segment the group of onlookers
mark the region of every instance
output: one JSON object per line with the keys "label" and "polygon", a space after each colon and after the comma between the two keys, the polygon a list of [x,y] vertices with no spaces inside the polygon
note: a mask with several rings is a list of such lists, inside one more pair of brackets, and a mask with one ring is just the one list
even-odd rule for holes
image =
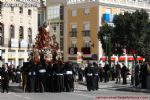
{"label": "group of onlookers", "polygon": [[150,62],[136,62],[136,64],[133,70],[132,77],[132,84],[133,84],[137,87],[141,85],[141,89],[142,88],[146,89],[148,84],[147,83],[148,79],[147,81],[147,78],[150,73]]}
{"label": "group of onlookers", "polygon": [[0,84],[2,88],[2,91],[0,92],[4,93],[6,89],[7,94],[8,92],[9,82],[11,81],[12,82],[21,83],[21,71],[19,65],[16,69],[14,65],[12,65],[8,66],[8,63],[2,63],[0,59],[1,66],[0,64]]}

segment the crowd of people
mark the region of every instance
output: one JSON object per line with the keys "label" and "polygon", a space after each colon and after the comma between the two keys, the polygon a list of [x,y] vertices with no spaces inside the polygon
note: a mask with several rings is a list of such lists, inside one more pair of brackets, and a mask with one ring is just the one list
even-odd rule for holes
{"label": "crowd of people", "polygon": [[146,89],[147,87],[147,77],[150,73],[150,63],[142,61],[143,62],[136,62],[135,67],[134,65],[131,69],[123,63],[122,64],[118,62],[116,64],[112,64],[112,66],[108,66],[110,65],[106,62],[104,65],[95,63],[91,64],[92,63],[88,63],[88,66],[84,68],[81,67],[79,71],[79,80],[81,80],[82,81],[84,76],[85,76],[87,84],[87,89],[89,90],[93,90],[88,88],[89,84],[92,86],[89,86],[93,88],[95,84],[95,90],[96,88],[97,90],[95,83],[96,85],[99,82],[107,82],[111,80],[111,81],[115,81],[116,84],[120,84],[126,85],[128,83],[127,80],[128,77],[131,76],[131,80],[132,81],[128,82],[137,87],[141,86],[139,87]]}
{"label": "crowd of people", "polygon": [[87,90],[90,91],[98,90],[99,88],[98,82],[107,82],[111,80],[111,81],[115,81],[117,83],[121,83],[121,78],[122,80],[122,84],[127,84],[127,75],[131,74],[132,78],[131,79],[131,83],[135,84],[135,86],[137,86],[141,83],[141,88],[146,88],[146,78],[148,74],[148,70],[149,63],[144,62],[142,63],[136,63],[135,67],[132,67],[135,69],[132,69],[132,73],[130,73],[130,71],[126,65],[122,63],[122,67],[119,63],[115,64],[114,64],[110,67],[108,63],[105,63],[105,65],[99,64],[95,62],[91,62],[87,61],[86,64],[83,65],[71,62],[65,62],[59,61],[51,63],[50,61],[48,64],[41,62],[38,64],[34,64],[34,63],[30,61],[31,62],[24,62],[23,66],[21,67],[18,66],[16,69],[16,67],[12,65],[10,66],[6,63],[5,62],[0,70],[1,82],[2,87],[2,91],[3,93],[5,89],[7,93],[8,91],[8,86],[10,81],[13,82],[19,83],[23,88],[24,92],[69,92],[74,91],[75,86],[75,82],[84,82],[84,77],[87,86]]}
{"label": "crowd of people", "polygon": [[44,63],[40,63],[36,65],[35,65],[31,62],[24,63],[24,65],[22,69],[23,71],[23,83],[24,91],[33,92],[60,92],[65,91],[67,92],[74,91],[74,76],[76,73],[73,67],[71,62],[66,62],[64,63],[60,61],[58,61],[58,62],[46,64]]}
{"label": "crowd of people", "polygon": [[8,66],[8,63],[4,63],[2,66],[1,68],[0,66],[0,73],[1,79],[2,93],[4,93],[5,89],[7,93],[8,92],[8,88],[9,82],[15,83],[19,83],[20,87],[21,85],[21,71],[19,66],[17,66],[17,68],[13,65]]}
{"label": "crowd of people", "polygon": [[132,82],[131,80],[132,84],[133,84],[137,87],[139,87],[139,86],[144,89],[146,89],[148,84],[147,83],[148,79],[147,81],[147,78],[150,73],[150,62],[136,62],[133,73],[132,76],[133,74],[132,78]]}

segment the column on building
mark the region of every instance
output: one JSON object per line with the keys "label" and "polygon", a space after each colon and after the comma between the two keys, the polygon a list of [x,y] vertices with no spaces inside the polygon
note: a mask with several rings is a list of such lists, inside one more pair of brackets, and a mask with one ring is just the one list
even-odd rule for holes
{"label": "column on building", "polygon": [[25,55],[24,62],[27,62],[28,56],[27,48],[24,53]]}
{"label": "column on building", "polygon": [[15,60],[15,64],[17,67],[19,63],[18,54],[18,49],[15,50],[16,55]]}
{"label": "column on building", "polygon": [[8,62],[8,49],[5,49],[4,58],[3,57],[4,61],[4,62]]}

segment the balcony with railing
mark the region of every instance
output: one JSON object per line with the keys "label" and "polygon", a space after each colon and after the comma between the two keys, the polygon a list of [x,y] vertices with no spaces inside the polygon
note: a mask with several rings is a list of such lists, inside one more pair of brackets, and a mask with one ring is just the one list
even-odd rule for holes
{"label": "balcony with railing", "polygon": [[72,29],[70,32],[70,36],[73,37],[77,37],[77,30],[76,29]]}
{"label": "balcony with railing", "polygon": [[91,54],[91,48],[89,47],[82,47],[81,50],[83,54]]}
{"label": "balcony with railing", "polygon": [[82,32],[84,37],[90,37],[90,30],[85,30],[83,31]]}

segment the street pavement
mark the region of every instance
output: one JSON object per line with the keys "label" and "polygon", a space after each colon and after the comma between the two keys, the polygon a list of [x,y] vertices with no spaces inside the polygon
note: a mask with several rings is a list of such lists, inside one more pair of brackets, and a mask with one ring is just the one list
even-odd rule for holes
{"label": "street pavement", "polygon": [[[150,100],[150,91],[148,90],[137,89],[136,92],[134,89],[136,88],[129,84],[125,85],[119,84],[117,84],[113,81],[111,81],[107,83],[99,83],[99,90],[97,91],[87,91],[85,84],[78,84],[76,87],[74,92],[70,92],[52,93],[45,92],[43,93],[23,93],[22,89],[18,87],[20,86],[16,83],[10,84],[10,92],[8,93],[0,93],[0,100],[145,100]],[[128,99],[124,99],[120,97],[128,97]],[[110,97],[117,97],[114,99],[110,99]],[[141,99],[133,98],[133,97],[137,97]],[[129,97],[132,97],[132,99],[129,99]],[[1,92],[1,88],[0,90]]]}

